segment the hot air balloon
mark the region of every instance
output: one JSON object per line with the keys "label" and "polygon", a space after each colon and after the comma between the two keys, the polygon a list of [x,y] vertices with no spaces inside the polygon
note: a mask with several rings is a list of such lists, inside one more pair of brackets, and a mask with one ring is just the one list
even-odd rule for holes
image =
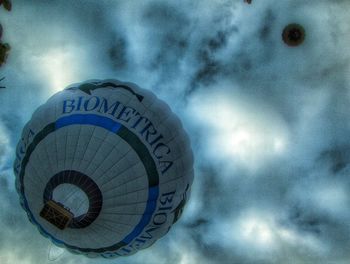
{"label": "hot air balloon", "polygon": [[8,55],[9,52],[11,48],[9,44],[5,43],[0,43],[0,67],[6,62]]}
{"label": "hot air balloon", "polygon": [[[8,56],[8,54],[10,50],[10,45],[7,43],[2,43],[1,41],[0,46],[0,67],[5,63]],[[3,5],[6,10],[11,11],[12,7],[12,4],[10,0],[0,0],[0,5]],[[3,30],[1,23],[0,26],[0,39],[2,38]],[[2,88],[4,88],[3,86]]]}
{"label": "hot air balloon", "polygon": [[305,38],[305,32],[304,28],[301,25],[293,23],[286,26],[283,31],[282,36],[283,41],[289,46],[296,47],[294,46],[298,46],[303,43],[303,42]]}
{"label": "hot air balloon", "polygon": [[[1,79],[0,77],[0,82],[4,80],[5,78],[6,77],[2,77]],[[4,86],[0,86],[1,90],[3,88],[7,88]]]}
{"label": "hot air balloon", "polygon": [[10,0],[0,0],[0,5],[2,4],[7,11],[11,11],[12,7],[12,4]]}
{"label": "hot air balloon", "polygon": [[67,248],[71,252],[93,257],[101,256],[107,258],[130,255],[153,244],[156,240],[165,235],[180,216],[185,204],[188,200],[193,179],[193,156],[188,137],[183,128],[180,121],[167,105],[152,93],[133,84],[112,80],[91,80],[85,82],[71,85],[62,91],[54,95],[34,112],[31,119],[25,126],[17,147],[14,168],[16,179],[16,188],[19,194],[21,204],[31,222],[37,227],[41,234],[51,239],[56,245]]}

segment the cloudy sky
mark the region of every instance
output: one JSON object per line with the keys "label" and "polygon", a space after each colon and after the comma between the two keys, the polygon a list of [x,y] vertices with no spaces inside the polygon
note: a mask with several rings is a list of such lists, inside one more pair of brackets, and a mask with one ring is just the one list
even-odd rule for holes
{"label": "cloudy sky", "polygon": [[[0,264],[80,263],[170,264],[255,263],[350,263],[350,118],[349,113],[350,93],[350,0],[253,0],[251,6],[240,0],[156,0],[31,0],[15,0],[12,13],[0,9],[0,21],[4,29],[3,41],[10,43],[12,49],[6,65],[0,69],[0,77],[7,77],[0,83],[8,88],[0,90]],[[69,84],[86,80],[112,78],[133,82],[156,93],[158,97],[166,101],[180,118],[191,139],[195,158],[195,177],[190,201],[181,219],[167,235],[150,248],[131,256],[113,260],[97,260],[71,254],[54,246],[31,225],[20,206],[15,188],[12,167],[14,152],[22,127],[30,118],[32,112],[52,95]],[[293,22],[301,23],[307,32],[305,42],[300,47],[290,48],[281,41],[281,32],[286,25]]]}

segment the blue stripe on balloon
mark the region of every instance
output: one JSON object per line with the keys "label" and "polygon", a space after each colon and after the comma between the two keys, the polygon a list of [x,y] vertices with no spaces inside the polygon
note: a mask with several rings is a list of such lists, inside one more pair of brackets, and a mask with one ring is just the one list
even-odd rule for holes
{"label": "blue stripe on balloon", "polygon": [[135,238],[139,235],[140,235],[146,225],[150,222],[151,218],[152,215],[156,208],[158,195],[159,194],[159,190],[158,186],[153,187],[149,188],[148,197],[146,208],[142,217],[140,221],[131,233],[125,237],[122,241],[123,242],[127,244],[129,243]]}
{"label": "blue stripe on balloon", "polygon": [[63,127],[76,124],[92,125],[101,127],[115,133],[120,129],[122,125],[119,123],[109,118],[97,115],[89,114],[74,114],[76,115],[66,116],[61,118],[56,121],[55,124],[56,130]]}

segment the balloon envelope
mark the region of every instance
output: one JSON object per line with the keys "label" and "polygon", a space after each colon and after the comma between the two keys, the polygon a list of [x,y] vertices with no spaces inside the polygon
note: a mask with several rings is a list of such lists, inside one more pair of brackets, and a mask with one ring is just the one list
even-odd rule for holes
{"label": "balloon envelope", "polygon": [[4,7],[7,11],[11,11],[12,7],[12,2],[9,0],[2,0],[0,3],[1,5],[2,3]]}
{"label": "balloon envelope", "polygon": [[9,52],[11,48],[9,44],[5,43],[5,44],[0,42],[0,66],[1,66],[6,62],[8,55]]}
{"label": "balloon envelope", "polygon": [[284,28],[284,29],[282,33],[282,38],[285,43],[289,46],[293,47],[298,46],[302,44],[305,38],[305,32],[304,28],[301,25],[293,23],[288,25]]}
{"label": "balloon envelope", "polygon": [[29,220],[35,225],[43,235],[50,238],[56,245],[65,247],[72,252],[84,254],[90,257],[101,256],[107,258],[132,254],[141,249],[146,248],[168,232],[173,223],[177,221],[188,198],[193,178],[193,157],[188,136],[183,129],[180,121],[165,103],[157,98],[154,94],[131,83],[125,83],[115,80],[93,80],[82,83],[74,84],[53,96],[43,105],[36,110],[23,130],[22,137],[17,146],[14,170],[16,177],[16,186],[23,209],[27,212]]}

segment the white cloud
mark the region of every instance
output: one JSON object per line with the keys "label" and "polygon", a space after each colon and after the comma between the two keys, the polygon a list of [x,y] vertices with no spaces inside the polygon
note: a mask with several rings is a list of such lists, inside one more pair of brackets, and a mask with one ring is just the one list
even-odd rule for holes
{"label": "white cloud", "polygon": [[[55,48],[32,58],[32,64],[37,66],[37,75],[42,76],[47,88],[50,92],[47,94],[50,96],[63,89],[70,84],[76,81],[79,76],[79,68],[81,61],[82,57],[84,57],[83,52],[77,48],[73,47],[69,49],[65,48]],[[77,64],[78,60],[79,62],[78,66]]]}
{"label": "white cloud", "polygon": [[10,133],[3,124],[4,123],[0,122],[0,170],[5,169],[2,167],[7,166],[12,157],[9,155],[13,154],[12,150],[13,150],[12,146],[10,144]]}
{"label": "white cloud", "polygon": [[215,92],[201,93],[190,101],[189,111],[193,113],[192,119],[203,127],[205,139],[203,143],[207,145],[207,154],[210,158],[227,160],[226,162],[241,166],[245,169],[253,171],[260,169],[275,159],[284,155],[288,150],[289,138],[287,125],[279,115],[267,106],[263,106],[260,102],[255,101],[234,93]]}
{"label": "white cloud", "polygon": [[281,218],[283,214],[277,214],[276,209],[251,208],[247,208],[238,215],[228,221],[226,220],[216,223],[216,227],[208,235],[207,240],[214,244],[218,243],[223,244],[225,248],[253,262],[266,261],[273,263],[278,263],[283,260],[286,263],[293,263],[293,256],[295,256],[294,261],[299,259],[299,249],[303,252],[309,252],[310,255],[325,257],[329,253],[329,249],[328,245],[324,243],[313,234],[298,231],[295,227],[283,224],[281,224]]}

